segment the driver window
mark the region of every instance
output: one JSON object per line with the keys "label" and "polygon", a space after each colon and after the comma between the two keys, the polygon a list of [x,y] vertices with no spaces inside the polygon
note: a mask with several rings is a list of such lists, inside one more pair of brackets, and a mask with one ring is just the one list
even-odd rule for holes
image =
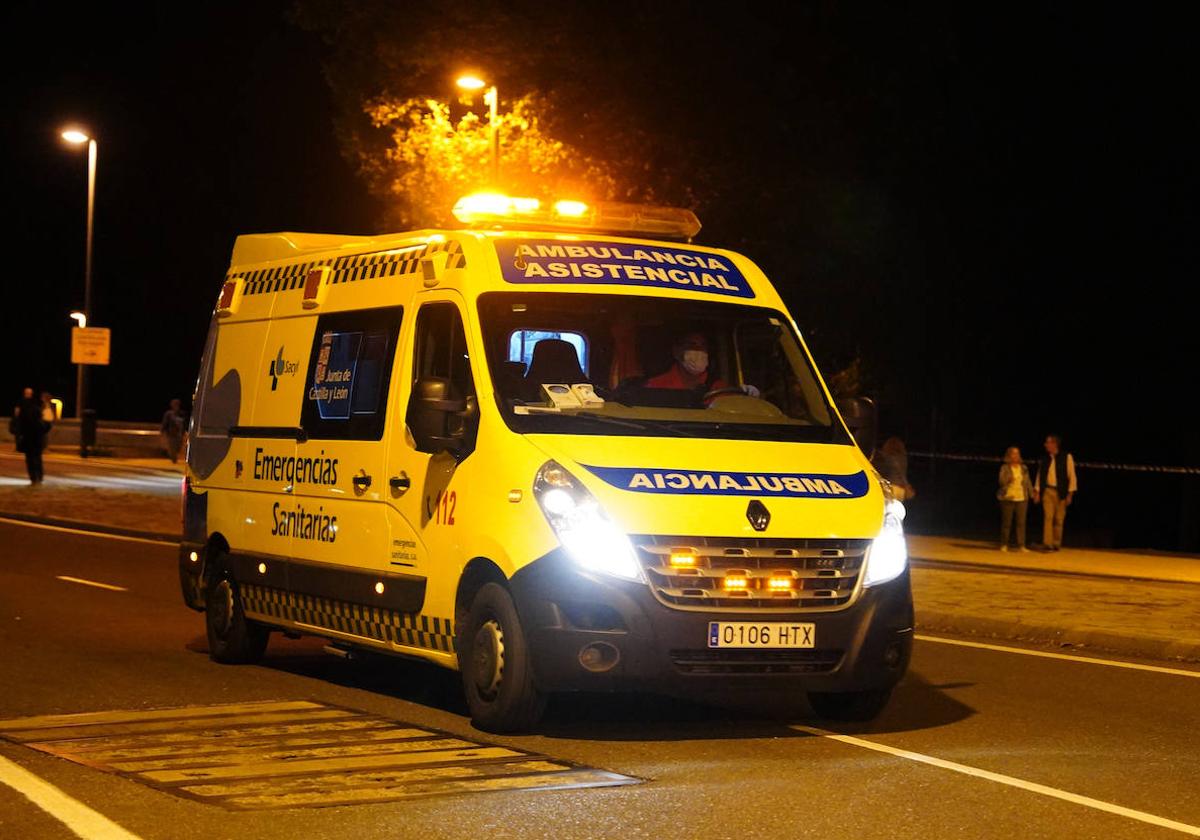
{"label": "driver window", "polygon": [[[433,415],[435,425],[446,424],[428,437],[441,439],[459,436],[467,450],[473,449],[478,416],[474,381],[472,375],[468,346],[461,316],[456,305],[448,302],[425,304],[418,312],[416,327],[414,369],[414,380],[406,419],[419,442],[424,436],[416,433],[419,428],[427,431]],[[440,400],[463,403],[461,411],[432,415],[421,403],[421,397],[436,394]],[[419,443],[417,447],[423,451],[435,451],[439,444],[424,446]]]}

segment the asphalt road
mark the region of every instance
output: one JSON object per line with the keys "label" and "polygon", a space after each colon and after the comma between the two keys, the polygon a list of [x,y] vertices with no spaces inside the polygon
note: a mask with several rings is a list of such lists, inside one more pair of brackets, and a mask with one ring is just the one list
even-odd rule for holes
{"label": "asphalt road", "polygon": [[0,739],[0,838],[61,838],[78,836],[16,788],[35,777],[57,789],[44,806],[61,817],[66,802],[88,806],[91,822],[75,822],[79,835],[91,837],[208,838],[668,837],[983,838],[1154,838],[1200,835],[1200,679],[1168,663],[1142,663],[1160,672],[919,639],[910,673],[882,718],[856,730],[785,715],[766,698],[748,698],[710,706],[646,697],[557,699],[539,736],[500,738],[477,732],[464,715],[454,676],[420,665],[376,658],[348,661],[326,654],[318,641],[275,639],[263,666],[218,666],[206,656],[202,619],[179,602],[173,546],[41,528],[0,521],[0,718],[270,701],[312,701],[478,744],[498,745],[639,780],[623,786],[456,793],[375,804],[240,811],[176,796],[131,777],[89,767]]}

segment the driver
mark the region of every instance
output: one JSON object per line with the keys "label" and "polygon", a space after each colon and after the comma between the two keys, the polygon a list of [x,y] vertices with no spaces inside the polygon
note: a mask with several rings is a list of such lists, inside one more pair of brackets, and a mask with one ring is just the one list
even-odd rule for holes
{"label": "driver", "polygon": [[722,380],[710,376],[708,369],[709,365],[708,343],[705,336],[698,332],[691,332],[680,337],[673,345],[672,352],[674,363],[667,371],[646,381],[644,387],[660,389],[693,390],[703,387],[707,392],[729,386]]}
{"label": "driver", "polygon": [[[672,352],[674,363],[667,371],[646,381],[644,387],[656,389],[696,390],[702,388],[705,392],[709,392],[730,388],[729,384],[719,378],[710,375],[709,364],[708,341],[702,332],[690,332],[680,337],[673,345]],[[753,386],[744,386],[740,389],[752,396],[758,396],[758,389]]]}

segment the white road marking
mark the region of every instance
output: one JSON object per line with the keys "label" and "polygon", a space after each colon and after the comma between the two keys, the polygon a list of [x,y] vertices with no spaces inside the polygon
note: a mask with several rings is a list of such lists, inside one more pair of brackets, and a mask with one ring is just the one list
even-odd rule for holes
{"label": "white road marking", "polygon": [[851,736],[843,735],[804,725],[792,725],[792,729],[811,735],[841,742],[847,744],[975,777],[1076,804],[1193,836],[1200,837],[1200,827],[1187,824],[1040,784],[923,754],[901,749]]}
{"label": "white road marking", "polygon": [[178,545],[177,541],[157,540],[109,533],[27,521],[0,516],[0,523],[74,534],[92,537],[127,541],[160,546],[171,545]]}
{"label": "white road marking", "polygon": [[125,587],[68,576],[62,575],[58,575],[55,579],[112,591],[125,592],[129,590]]}
{"label": "white road marking", "polygon": [[1042,651],[1001,645],[997,645],[919,634],[915,634],[913,638],[923,641],[1045,658],[1070,661],[1180,676],[1195,678],[1200,678],[1200,671],[1172,668],[1124,661]]}
{"label": "white road marking", "polygon": [[85,840],[141,840],[137,836],[16,764],[0,756],[0,782],[22,794],[38,807],[67,826],[74,833]]}

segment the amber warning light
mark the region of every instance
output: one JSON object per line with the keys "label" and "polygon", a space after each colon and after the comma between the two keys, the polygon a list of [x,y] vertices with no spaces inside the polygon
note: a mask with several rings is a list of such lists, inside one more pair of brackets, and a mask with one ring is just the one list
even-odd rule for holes
{"label": "amber warning light", "polygon": [[689,240],[699,232],[701,225],[695,214],[688,209],[614,202],[590,203],[574,199],[562,199],[546,202],[530,197],[518,197],[495,193],[478,193],[460,198],[453,208],[454,217],[470,227],[488,229],[531,229],[598,232],[622,234],[646,234],[672,239]]}
{"label": "amber warning light", "polygon": [[236,312],[240,304],[243,293],[244,280],[241,276],[231,278],[223,284],[218,300],[216,309],[219,317],[228,317]]}

